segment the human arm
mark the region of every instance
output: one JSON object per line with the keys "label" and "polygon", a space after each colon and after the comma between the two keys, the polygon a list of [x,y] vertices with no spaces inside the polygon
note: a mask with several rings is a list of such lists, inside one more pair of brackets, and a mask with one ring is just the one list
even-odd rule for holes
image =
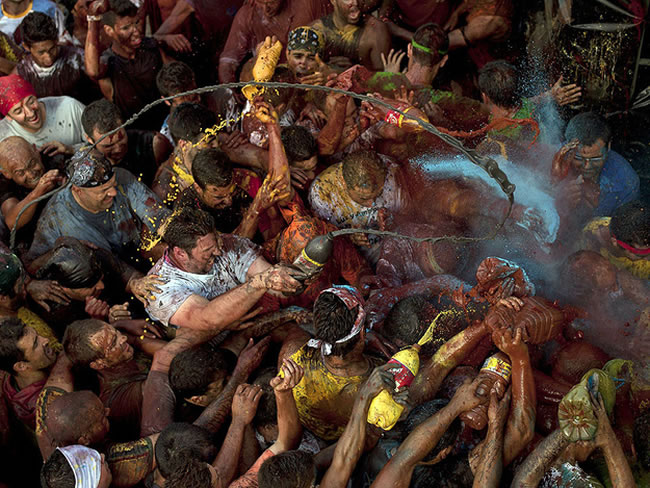
{"label": "human arm", "polygon": [[[474,395],[478,383],[477,379],[471,383],[467,382],[458,389],[451,401],[434,415],[414,429],[400,446],[397,452],[379,473],[372,486],[376,488],[405,488],[409,486],[414,468],[438,443],[441,437],[458,415],[477,406],[485,400]],[[415,390],[412,385],[411,392]]]}
{"label": "human arm", "polygon": [[65,306],[69,305],[70,299],[63,288],[58,282],[51,280],[39,280],[31,279],[28,275],[25,286],[27,292],[35,302],[46,311],[49,312],[51,309],[48,301]]}
{"label": "human arm", "polygon": [[466,24],[449,32],[449,49],[452,50],[470,46],[475,43],[482,40],[495,41],[500,41],[506,38],[510,31],[510,26],[508,20],[503,17],[495,15],[482,15],[476,17]]}
{"label": "human arm", "polygon": [[191,52],[192,46],[185,36],[177,33],[178,30],[187,19],[194,11],[194,9],[186,0],[177,0],[175,5],[167,19],[161,24],[157,31],[153,34],[153,38],[160,42],[165,42],[169,47],[175,51],[184,52]]}
{"label": "human arm", "polygon": [[230,410],[235,392],[240,384],[244,383],[248,378],[250,374],[258,368],[267,349],[270,342],[270,338],[265,338],[254,345],[252,339],[240,354],[235,368],[230,379],[219,396],[210,404],[206,407],[194,424],[215,433],[221,428]]}
{"label": "human arm", "polygon": [[[86,39],[84,52],[86,73],[90,78],[96,81],[105,78],[107,70],[107,66],[101,62],[100,30],[102,29],[102,20],[88,21],[88,31]],[[107,0],[96,0],[88,7],[88,15],[99,17],[109,9]],[[108,81],[111,87],[111,97],[106,97],[112,100],[112,82]]]}
{"label": "human arm", "polygon": [[[37,211],[38,205],[33,202],[55,188],[63,179],[59,174],[58,170],[54,169],[42,175],[34,189],[28,193],[26,197],[20,201],[16,198],[9,198],[3,202],[0,208],[8,229],[13,229],[14,225],[18,222],[17,229],[20,229],[31,221]],[[25,210],[17,221],[18,216],[23,209]]]}
{"label": "human arm", "polygon": [[340,94],[332,94],[330,95],[335,101],[333,107],[327,118],[327,122],[324,127],[320,130],[317,138],[318,146],[318,151],[320,155],[325,156],[332,155],[338,150],[342,137],[347,107],[349,99],[347,96]]}
{"label": "human arm", "polygon": [[291,359],[284,359],[282,366],[283,377],[277,376],[271,379],[270,384],[274,391],[277,407],[277,412],[278,436],[276,441],[269,449],[276,454],[297,448],[300,443],[303,430],[298,415],[297,409],[293,395],[292,390],[301,380],[304,374],[304,370]]}
{"label": "human arm", "polygon": [[420,370],[414,381],[411,391],[411,399],[414,404],[424,403],[434,397],[447,374],[463,360],[485,336],[489,331],[486,325],[482,322],[470,326],[453,337],[442,346],[435,354]]}
{"label": "human arm", "polygon": [[545,472],[549,469],[561,453],[563,452],[570,442],[562,432],[561,429],[557,429],[541,441],[535,449],[525,460],[519,467],[510,488],[536,488],[544,476]]}
{"label": "human arm", "polygon": [[246,17],[251,7],[244,5],[239,10],[235,16],[223,50],[219,59],[218,75],[220,83],[227,83],[236,81],[236,75],[237,69],[248,52],[252,50],[251,42],[254,36],[247,25]]}
{"label": "human arm", "polygon": [[231,161],[245,167],[261,170],[268,173],[269,163],[269,151],[250,143],[246,137],[239,131],[235,131],[229,134],[224,132],[218,132],[219,147],[228,157]]}
{"label": "human arm", "polygon": [[259,401],[262,395],[262,390],[260,386],[254,385],[241,384],[237,388],[232,401],[232,420],[221,448],[217,456],[212,464],[219,475],[219,480],[223,482],[223,486],[227,486],[232,480],[236,473],[236,469],[238,465],[246,426],[250,424],[254,418]]}
{"label": "human arm", "polygon": [[595,439],[596,446],[602,449],[606,462],[613,488],[622,488],[635,486],[635,480],[620,443],[612,427],[603,402],[602,396],[598,393],[598,398],[591,397],[594,412],[598,420],[598,428]]}
{"label": "human arm", "polygon": [[510,391],[509,389],[500,401],[495,388],[490,393],[490,403],[488,409],[488,417],[489,421],[487,434],[481,456],[479,467],[475,474],[473,488],[498,488],[500,483],[503,466],[504,426],[510,407]]}
{"label": "human arm", "polygon": [[345,487],[363,451],[368,425],[367,418],[370,405],[373,398],[385,389],[392,392],[395,387],[395,381],[389,370],[394,365],[386,364],[374,369],[369,378],[361,388],[355,400],[350,418],[342,435],[336,445],[331,463],[320,484],[320,488],[341,488]]}
{"label": "human arm", "polygon": [[367,24],[359,44],[359,56],[364,66],[373,71],[380,71],[383,69],[382,54],[387,55],[391,47],[391,39],[388,27],[381,21],[373,17],[368,17]]}
{"label": "human arm", "polygon": [[258,228],[261,213],[272,207],[277,203],[283,200],[288,193],[285,182],[278,179],[273,179],[271,175],[267,175],[251,204],[245,213],[240,223],[233,233],[250,239],[253,238]]}

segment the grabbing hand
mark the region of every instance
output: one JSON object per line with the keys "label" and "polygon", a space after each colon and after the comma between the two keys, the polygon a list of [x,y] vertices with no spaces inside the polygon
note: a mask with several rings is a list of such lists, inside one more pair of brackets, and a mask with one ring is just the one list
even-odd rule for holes
{"label": "grabbing hand", "polygon": [[281,374],[271,379],[270,386],[278,393],[291,391],[301,380],[304,374],[303,368],[297,364],[290,358],[286,359],[283,359],[283,363],[281,369]]}
{"label": "grabbing hand", "polygon": [[350,234],[349,237],[353,243],[354,244],[360,247],[370,247],[371,245],[367,234],[363,233],[353,233],[355,234]]}
{"label": "grabbing hand", "polygon": [[503,427],[508,416],[510,407],[511,391],[510,387],[499,401],[499,397],[495,382],[495,385],[490,392],[490,401],[488,409],[488,417],[489,423],[498,427]]}
{"label": "grabbing hand", "polygon": [[278,203],[288,199],[291,194],[290,190],[287,186],[285,179],[281,178],[273,180],[271,175],[267,175],[263,182],[263,183],[255,198],[258,210],[266,210]]}
{"label": "grabbing hand", "polygon": [[120,321],[114,324],[115,328],[126,333],[133,336],[138,337],[142,340],[146,338],[153,339],[163,339],[164,333],[157,324],[144,320],[129,320],[125,321]]}
{"label": "grabbing hand", "polygon": [[254,417],[260,400],[262,395],[262,390],[261,386],[257,385],[242,384],[238,386],[233,398],[232,409],[232,414],[233,422],[239,422],[244,425],[247,425],[251,423]]}
{"label": "grabbing hand", "polygon": [[555,154],[552,162],[551,175],[556,180],[560,180],[567,176],[576,152],[580,143],[576,138],[565,145]]}
{"label": "grabbing hand", "polygon": [[304,84],[319,85],[323,85],[328,81],[329,77],[332,73],[332,70],[322,60],[317,53],[315,59],[318,64],[317,68],[312,74],[303,76],[298,78],[299,83]]}
{"label": "grabbing hand", "polygon": [[508,355],[511,360],[520,359],[527,356],[528,348],[524,341],[529,339],[527,331],[521,327],[516,328],[514,338],[511,328],[504,328],[496,329],[492,334],[492,339],[495,345],[499,350]]}
{"label": "grabbing hand", "polygon": [[64,288],[55,281],[49,280],[31,280],[26,286],[26,290],[35,302],[48,312],[52,309],[47,302],[50,301],[62,305],[68,305],[70,300],[65,291]]}
{"label": "grabbing hand", "polygon": [[381,55],[381,59],[383,66],[383,71],[387,72],[398,73],[402,73],[407,69],[401,70],[401,64],[406,54],[404,51],[399,50],[391,49],[386,57],[382,51]]}
{"label": "grabbing hand", "polygon": [[395,388],[395,381],[391,370],[397,367],[393,364],[387,364],[389,363],[377,367],[373,370],[368,379],[361,388],[358,395],[367,398],[373,398],[383,390],[387,390],[392,394]]}
{"label": "grabbing hand", "polygon": [[236,130],[231,133],[219,133],[219,143],[221,148],[225,150],[233,150],[246,144],[250,141],[248,139],[240,130]]}
{"label": "grabbing hand", "polygon": [[110,307],[107,302],[97,298],[88,296],[85,300],[85,311],[91,318],[102,320],[106,320],[109,313]]}
{"label": "grabbing hand", "polygon": [[270,341],[270,337],[266,336],[255,345],[252,337],[249,341],[245,348],[241,351],[234,371],[244,374],[247,377],[258,368],[268,348]]}
{"label": "grabbing hand", "polygon": [[277,292],[294,293],[303,285],[291,276],[294,270],[285,266],[279,265],[275,265],[260,273],[254,276],[251,281],[251,284],[254,288],[272,290]]}
{"label": "grabbing hand", "polygon": [[[468,411],[475,407],[484,403],[487,401],[487,397],[480,397],[475,394],[477,388],[481,382],[480,376],[477,376],[474,380],[470,382],[469,378],[465,379],[464,383],[457,389],[451,401],[456,409],[459,413]],[[496,385],[499,382],[495,382]]]}
{"label": "grabbing hand", "polygon": [[163,292],[157,285],[161,285],[165,282],[157,275],[151,274],[153,275],[147,275],[140,278],[131,279],[129,282],[129,287],[133,295],[142,303],[146,306],[148,306],[149,302],[156,300],[155,294]]}
{"label": "grabbing hand", "polygon": [[259,120],[265,124],[277,124],[279,118],[277,112],[271,104],[264,102],[262,98],[258,97],[253,102],[253,107],[255,115]]}
{"label": "grabbing hand", "polygon": [[192,46],[190,42],[184,35],[180,34],[169,34],[163,35],[154,36],[155,39],[163,42],[172,50],[176,52],[183,53],[188,53],[192,51]]}
{"label": "grabbing hand", "polygon": [[33,191],[38,195],[43,195],[54,189],[56,186],[62,182],[63,178],[56,169],[48,171],[41,176],[36,186]]}
{"label": "grabbing hand", "polygon": [[291,182],[292,186],[298,189],[303,190],[307,188],[312,179],[305,171],[299,168],[295,167],[290,167]]}
{"label": "grabbing hand", "polygon": [[128,309],[128,302],[112,306],[109,311],[108,316],[108,320],[110,324],[114,324],[116,322],[123,320],[131,320],[131,313]]}
{"label": "grabbing hand", "polygon": [[94,16],[97,15],[101,15],[107,12],[109,8],[108,1],[106,0],[94,0],[90,5],[88,9],[88,15]]}
{"label": "grabbing hand", "polygon": [[612,428],[604,403],[602,396],[599,391],[594,394],[590,389],[590,397],[593,409],[594,412],[598,421],[598,427],[594,441],[595,441],[597,447],[603,447],[613,441],[617,443],[616,435]]}
{"label": "grabbing hand", "polygon": [[521,299],[517,297],[511,296],[511,297],[500,299],[497,304],[518,312],[523,307],[524,303]]}

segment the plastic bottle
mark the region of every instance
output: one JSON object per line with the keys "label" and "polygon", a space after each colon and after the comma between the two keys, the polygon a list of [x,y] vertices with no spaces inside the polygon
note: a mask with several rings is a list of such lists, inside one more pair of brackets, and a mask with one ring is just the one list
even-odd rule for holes
{"label": "plastic bottle", "polygon": [[[420,363],[419,356],[419,352],[422,346],[431,341],[433,337],[433,333],[439,317],[446,315],[447,310],[437,315],[421,339],[417,343],[402,350],[393,355],[387,364],[395,364],[394,380],[395,378],[395,391],[398,391],[400,388],[410,386],[418,372]],[[394,401],[390,392],[386,390],[382,390],[378,395],[374,397],[370,405],[368,413],[368,422],[381,428],[387,431],[392,429],[399,419],[404,409],[403,406]]]}
{"label": "plastic bottle", "polygon": [[[488,397],[493,386],[496,381],[501,381],[506,383],[510,383],[511,371],[511,366],[508,357],[502,353],[498,353],[486,359],[479,373],[485,378],[477,387],[475,394],[480,397]],[[487,412],[487,404],[482,404],[460,415],[461,420],[472,429],[477,430],[482,430],[486,426],[488,421]]]}
{"label": "plastic bottle", "polygon": [[292,264],[292,266],[300,271],[302,275],[293,277],[301,281],[306,280],[320,272],[327,262],[331,255],[333,247],[333,239],[329,234],[318,236],[310,240]]}
{"label": "plastic bottle", "polygon": [[[269,81],[272,77],[282,52],[282,44],[279,40],[272,45],[267,45],[267,40],[260,50],[260,52],[252,69],[252,73],[254,81],[263,82]],[[247,85],[242,88],[242,92],[246,98],[250,101],[263,92],[265,88],[252,85]]]}

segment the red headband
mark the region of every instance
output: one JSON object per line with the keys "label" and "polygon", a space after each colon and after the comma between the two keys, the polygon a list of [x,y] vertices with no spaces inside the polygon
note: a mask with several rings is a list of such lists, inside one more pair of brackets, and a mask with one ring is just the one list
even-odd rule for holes
{"label": "red headband", "polygon": [[37,96],[31,84],[16,74],[12,74],[0,78],[0,111],[5,117],[14,105],[22,101],[24,98],[32,95]]}
{"label": "red headband", "polygon": [[623,248],[623,249],[636,255],[644,256],[646,255],[650,255],[650,248],[643,249],[639,249],[629,245],[625,243],[613,236],[619,246]]}

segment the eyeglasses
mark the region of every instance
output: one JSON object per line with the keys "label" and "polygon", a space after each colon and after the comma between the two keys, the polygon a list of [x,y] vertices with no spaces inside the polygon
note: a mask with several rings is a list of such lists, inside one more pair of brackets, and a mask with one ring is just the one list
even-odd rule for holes
{"label": "eyeglasses", "polygon": [[594,164],[599,164],[604,163],[607,157],[607,152],[605,152],[605,153],[595,157],[584,157],[577,154],[574,155],[574,159],[584,164],[589,164],[587,163]]}

